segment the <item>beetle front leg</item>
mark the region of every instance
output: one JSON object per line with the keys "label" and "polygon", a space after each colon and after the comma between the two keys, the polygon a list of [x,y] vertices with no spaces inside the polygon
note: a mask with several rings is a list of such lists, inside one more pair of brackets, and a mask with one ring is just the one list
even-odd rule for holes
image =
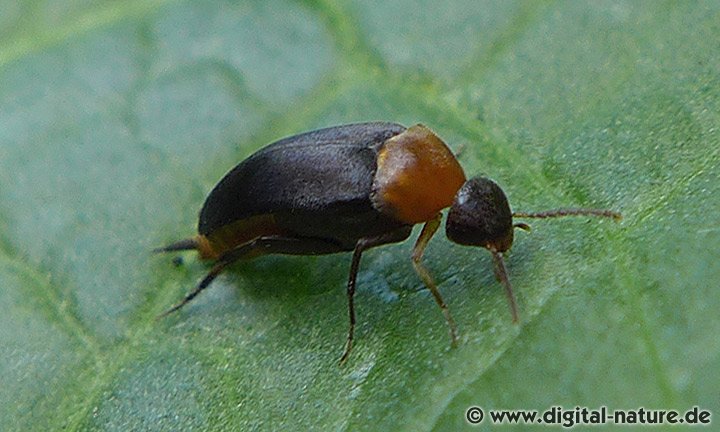
{"label": "beetle front leg", "polygon": [[425,285],[431,292],[437,304],[441,309],[448,324],[451,340],[451,344],[454,348],[457,344],[457,336],[456,325],[450,313],[449,309],[443,299],[431,275],[422,263],[422,259],[424,251],[432,237],[440,225],[442,217],[442,213],[438,213],[434,218],[426,222],[416,243],[413,249],[412,260],[415,271],[423,281]]}

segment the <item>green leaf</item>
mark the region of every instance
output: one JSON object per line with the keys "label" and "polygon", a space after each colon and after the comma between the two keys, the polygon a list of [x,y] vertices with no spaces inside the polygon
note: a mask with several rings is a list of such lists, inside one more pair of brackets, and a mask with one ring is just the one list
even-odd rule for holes
{"label": "green leaf", "polygon": [[[695,405],[720,414],[720,310],[720,239],[720,9],[717,2],[423,2],[341,1],[185,2],[47,0],[42,2],[3,2],[0,8],[0,375],[0,430],[456,430],[470,427],[464,418],[467,407],[544,410],[553,406],[628,409],[640,407],[684,410]],[[358,319],[355,348],[347,365],[337,366],[347,330],[345,284],[350,256],[267,257],[237,264],[184,310],[158,322],[153,318],[183,296],[209,268],[192,254],[179,254],[185,263],[174,267],[169,256],[151,256],[150,249],[193,234],[204,196],[229,168],[274,139],[317,127],[367,119],[428,124],[457,151],[468,175],[487,174],[504,187],[514,209],[529,211],[571,206],[608,208],[623,211],[622,223],[581,218],[533,222],[532,233],[519,232],[506,262],[520,303],[521,323],[513,326],[503,291],[492,275],[490,256],[483,250],[458,246],[437,235],[425,258],[458,324],[462,342],[451,350],[443,316],[409,265],[412,240],[372,250],[363,257],[356,300]],[[488,418],[475,431],[491,428]]]}

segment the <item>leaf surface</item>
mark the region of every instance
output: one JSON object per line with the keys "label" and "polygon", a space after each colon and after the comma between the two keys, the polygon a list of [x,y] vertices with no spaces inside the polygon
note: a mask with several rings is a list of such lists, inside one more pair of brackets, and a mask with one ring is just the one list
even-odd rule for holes
{"label": "leaf surface", "polygon": [[[701,407],[719,414],[720,361],[719,226],[720,190],[720,10],[717,3],[440,2],[372,1],[239,2],[50,1],[6,3],[0,16],[0,306],[0,379],[0,430],[456,430],[466,428],[466,407],[544,410],[553,406],[624,409]],[[430,125],[456,151],[468,175],[488,174],[504,188],[514,209],[528,211],[574,206],[611,208],[623,212],[623,222],[576,219],[532,222],[532,233],[519,232],[506,264],[520,301],[521,325],[512,325],[503,290],[494,279],[486,251],[454,245],[438,234],[425,256],[462,333],[460,347],[451,350],[443,317],[410,266],[411,241],[372,250],[363,257],[356,300],[358,319],[355,349],[346,367],[337,366],[347,330],[345,286],[350,256],[268,257],[237,264],[184,310],[158,322],[153,318],[183,296],[209,267],[186,253],[180,266],[149,252],[153,247],[194,234],[197,213],[207,193],[228,169],[272,140],[318,127],[369,119]]]}

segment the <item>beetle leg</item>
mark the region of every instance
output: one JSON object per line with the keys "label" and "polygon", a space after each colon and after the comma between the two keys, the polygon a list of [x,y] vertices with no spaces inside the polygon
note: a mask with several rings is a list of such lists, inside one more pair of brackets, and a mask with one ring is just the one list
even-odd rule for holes
{"label": "beetle leg", "polygon": [[354,296],[356,284],[356,280],[362,253],[366,250],[370,248],[385,244],[398,242],[404,240],[411,234],[412,226],[406,226],[391,232],[380,235],[375,237],[365,238],[358,240],[354,249],[351,264],[347,287],[347,291],[349,318],[350,324],[345,348],[339,362],[342,365],[347,361],[352,347],[355,323],[354,300]]}
{"label": "beetle leg", "polygon": [[227,261],[223,261],[221,257],[195,288],[189,293],[179,302],[174,305],[169,309],[157,316],[156,319],[160,319],[178,310],[195,298],[201,291],[208,287],[213,280],[229,265],[236,260]]}
{"label": "beetle leg", "polygon": [[179,302],[156,318],[162,318],[180,309],[192,300],[203,290],[208,287],[217,276],[228,266],[241,259],[247,259],[268,254],[313,255],[339,252],[344,250],[339,244],[323,239],[307,238],[261,237],[227,252],[218,258],[215,264],[198,285]]}
{"label": "beetle leg", "polygon": [[451,344],[453,347],[457,345],[457,336],[456,325],[450,313],[449,309],[443,299],[431,275],[422,263],[422,259],[424,251],[430,240],[437,230],[441,222],[442,214],[438,213],[434,218],[426,222],[420,234],[413,249],[412,260],[415,271],[423,281],[426,286],[431,292],[437,304],[441,309],[449,326],[449,330],[451,339]]}

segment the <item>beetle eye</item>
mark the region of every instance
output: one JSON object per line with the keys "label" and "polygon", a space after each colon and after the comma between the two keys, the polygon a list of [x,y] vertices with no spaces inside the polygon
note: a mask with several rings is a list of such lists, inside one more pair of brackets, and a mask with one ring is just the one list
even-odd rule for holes
{"label": "beetle eye", "polygon": [[493,181],[484,177],[475,177],[465,182],[456,195],[454,202],[450,208],[446,224],[446,235],[451,241],[463,245],[480,246],[503,253],[511,247],[513,238],[512,213],[505,195],[501,188]]}

